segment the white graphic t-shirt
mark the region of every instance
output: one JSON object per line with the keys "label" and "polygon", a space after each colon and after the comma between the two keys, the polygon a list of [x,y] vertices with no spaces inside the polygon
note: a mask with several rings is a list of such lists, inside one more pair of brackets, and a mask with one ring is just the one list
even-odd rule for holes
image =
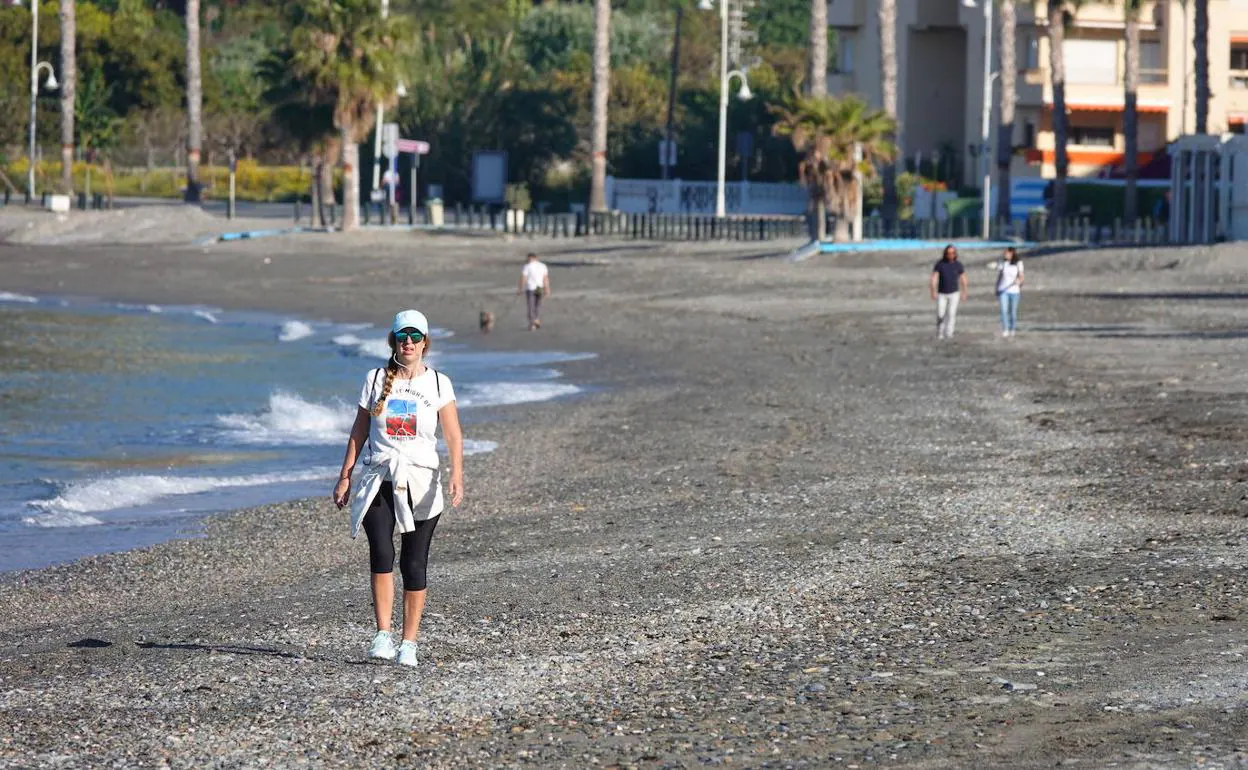
{"label": "white graphic t-shirt", "polygon": [[[364,452],[363,462],[367,465],[373,453],[396,449],[413,465],[434,469],[439,468],[439,458],[436,448],[437,411],[457,399],[449,377],[426,366],[425,372],[411,380],[396,377],[381,415],[371,419],[368,444]],[[382,368],[370,371],[365,380],[359,402],[361,408],[370,411],[380,396],[384,386],[386,370]]]}
{"label": "white graphic t-shirt", "polygon": [[525,289],[528,291],[533,291],[539,288],[543,288],[545,280],[548,274],[548,269],[546,265],[540,261],[526,262],[522,272],[522,276],[525,282]]}
{"label": "white graphic t-shirt", "polygon": [[1003,261],[1000,266],[997,285],[997,293],[1017,294],[1021,292],[1021,287],[1016,283],[1023,274],[1023,265],[1021,261],[1013,263],[1007,261]]}

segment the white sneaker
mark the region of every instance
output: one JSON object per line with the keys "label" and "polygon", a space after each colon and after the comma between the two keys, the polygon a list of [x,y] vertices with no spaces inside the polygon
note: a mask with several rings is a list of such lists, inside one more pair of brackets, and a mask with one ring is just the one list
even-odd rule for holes
{"label": "white sneaker", "polygon": [[417,648],[415,642],[404,640],[398,648],[398,664],[409,667],[416,667],[418,662],[417,659]]}
{"label": "white sneaker", "polygon": [[396,650],[389,631],[378,631],[373,638],[368,653],[368,657],[376,659],[389,660],[393,660],[396,656]]}

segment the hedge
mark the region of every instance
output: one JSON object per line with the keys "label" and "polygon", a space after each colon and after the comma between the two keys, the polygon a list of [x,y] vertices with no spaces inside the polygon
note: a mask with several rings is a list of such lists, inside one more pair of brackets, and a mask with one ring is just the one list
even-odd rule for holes
{"label": "hedge", "polygon": [[[236,196],[238,200],[264,202],[288,202],[300,197],[305,199],[310,195],[313,173],[311,169],[288,166],[261,166],[253,160],[239,160],[236,169]],[[181,198],[186,184],[185,170],[181,168],[113,168],[111,181],[101,164],[91,164],[91,192],[126,197]],[[229,167],[217,166],[200,166],[204,197],[222,199],[228,196]],[[36,174],[42,188],[58,187],[62,168],[60,161],[43,161],[38,164]],[[24,158],[5,165],[4,171],[16,185],[27,177],[28,163]],[[88,164],[76,162],[72,166],[75,192],[85,192]],[[335,187],[341,184],[342,172],[335,169]]]}

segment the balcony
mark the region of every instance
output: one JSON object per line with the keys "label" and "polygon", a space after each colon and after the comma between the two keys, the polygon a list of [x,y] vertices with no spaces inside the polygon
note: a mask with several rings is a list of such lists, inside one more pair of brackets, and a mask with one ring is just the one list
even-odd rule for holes
{"label": "balcony", "polygon": [[1248,70],[1231,70],[1229,78],[1229,86],[1232,91],[1237,91],[1248,90]]}
{"label": "balcony", "polygon": [[1139,74],[1139,83],[1143,86],[1164,86],[1168,84],[1168,71],[1164,68],[1155,69],[1153,68],[1141,68]]}
{"label": "balcony", "polygon": [[866,0],[829,0],[828,7],[828,26],[835,28],[855,28],[864,26],[867,17]]}

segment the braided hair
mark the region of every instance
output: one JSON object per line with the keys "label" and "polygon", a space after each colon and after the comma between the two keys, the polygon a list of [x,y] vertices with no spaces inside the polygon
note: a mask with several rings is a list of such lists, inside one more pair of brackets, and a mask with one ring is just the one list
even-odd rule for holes
{"label": "braided hair", "polygon": [[[372,417],[381,417],[386,402],[391,392],[394,380],[398,370],[400,368],[395,356],[397,347],[394,333],[390,332],[387,337],[387,341],[392,354],[387,363],[385,378],[381,393],[377,400],[369,412]],[[431,339],[426,335],[424,339],[425,345],[422,355],[427,354],[431,346]]]}

